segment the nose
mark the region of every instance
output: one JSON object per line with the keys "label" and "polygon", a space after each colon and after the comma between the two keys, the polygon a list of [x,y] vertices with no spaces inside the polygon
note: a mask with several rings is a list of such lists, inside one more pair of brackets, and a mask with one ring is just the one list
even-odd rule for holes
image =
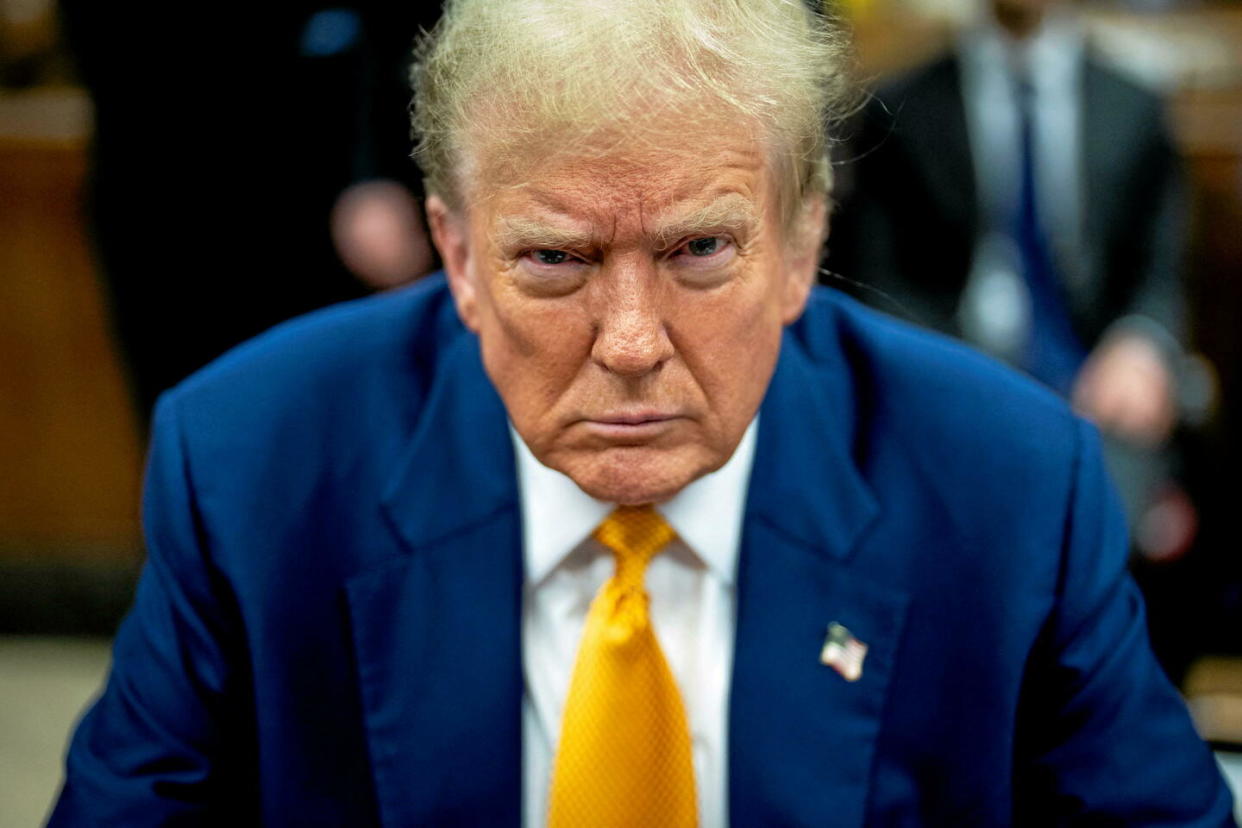
{"label": "nose", "polygon": [[597,331],[592,350],[592,358],[609,372],[625,377],[641,377],[655,370],[673,355],[674,349],[665,326],[667,308],[655,269],[639,268],[617,268],[605,277],[610,289],[602,291],[597,319]]}

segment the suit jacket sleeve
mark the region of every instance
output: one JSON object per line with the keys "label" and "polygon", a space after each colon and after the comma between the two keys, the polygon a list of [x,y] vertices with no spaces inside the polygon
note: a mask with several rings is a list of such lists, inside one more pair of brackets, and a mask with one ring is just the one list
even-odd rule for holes
{"label": "suit jacket sleeve", "polygon": [[[235,665],[245,662],[230,651],[240,626],[222,579],[214,572],[205,552],[208,542],[196,518],[195,495],[175,411],[177,398],[166,396],[157,409],[144,503],[148,558],[131,610],[117,634],[110,675],[103,694],[82,721],[69,747],[64,785],[49,826],[223,824],[226,809],[237,808],[239,813],[256,813],[252,790],[257,774],[243,759],[254,751],[237,750],[237,742],[248,740],[246,716],[234,708],[247,683]],[[216,761],[225,754],[236,758],[227,762]]]}
{"label": "suit jacket sleeve", "polygon": [[1232,826],[1230,795],[1207,747],[1196,737],[1184,705],[1149,650],[1141,599],[1126,571],[1127,542],[1123,519],[1104,470],[1094,428],[1080,423],[1080,450],[1066,528],[1057,607],[1048,620],[1028,664],[1017,736],[1015,823],[1021,825],[1064,825],[1101,817],[1124,825]]}

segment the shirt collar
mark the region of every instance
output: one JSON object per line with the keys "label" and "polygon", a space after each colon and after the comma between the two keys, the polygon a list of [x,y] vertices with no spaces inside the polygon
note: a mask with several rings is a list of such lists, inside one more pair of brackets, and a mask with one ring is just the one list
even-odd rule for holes
{"label": "shirt collar", "polygon": [[[515,431],[510,427],[516,457],[523,526],[523,542],[527,584],[538,584],[590,535],[616,505],[587,496],[569,477],[540,463]],[[718,470],[695,480],[670,500],[657,508],[689,549],[705,563],[717,578],[730,585],[734,580],[748,485],[755,448],[758,417],[749,425],[732,457]]]}
{"label": "shirt collar", "polygon": [[1059,83],[1072,78],[1073,71],[1084,49],[1084,37],[1081,29],[1069,15],[1050,11],[1037,30],[1024,40],[1018,41],[1010,36],[993,20],[986,20],[979,25],[965,30],[961,38],[960,50],[975,71],[1003,72],[1023,69],[1037,86]]}

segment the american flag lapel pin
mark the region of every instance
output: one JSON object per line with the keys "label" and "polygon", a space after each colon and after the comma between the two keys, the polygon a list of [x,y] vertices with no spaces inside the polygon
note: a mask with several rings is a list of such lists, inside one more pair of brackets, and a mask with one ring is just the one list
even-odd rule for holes
{"label": "american flag lapel pin", "polygon": [[853,682],[861,678],[863,665],[868,649],[867,645],[858,639],[842,624],[834,622],[828,626],[826,639],[820,654],[821,664],[832,667],[848,681]]}

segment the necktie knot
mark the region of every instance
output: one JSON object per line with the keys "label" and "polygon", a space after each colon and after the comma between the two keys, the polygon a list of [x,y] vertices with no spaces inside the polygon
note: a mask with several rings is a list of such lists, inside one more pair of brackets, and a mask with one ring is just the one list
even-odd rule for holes
{"label": "necktie knot", "polygon": [[616,562],[616,579],[621,586],[641,589],[646,566],[653,557],[676,536],[675,531],[652,506],[619,506],[595,529],[594,538],[613,552]]}

